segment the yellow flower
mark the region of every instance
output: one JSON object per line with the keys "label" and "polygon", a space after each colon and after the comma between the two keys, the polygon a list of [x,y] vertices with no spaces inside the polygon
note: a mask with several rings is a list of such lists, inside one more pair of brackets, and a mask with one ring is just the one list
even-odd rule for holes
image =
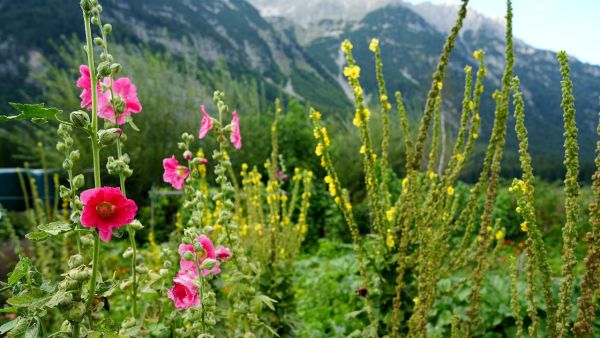
{"label": "yellow flower", "polygon": [[450,185],[447,189],[447,194],[449,195],[453,195],[455,191],[455,189],[451,186]]}
{"label": "yellow flower", "polygon": [[328,147],[330,144],[330,139],[328,135],[327,130],[325,127],[322,127],[321,131],[324,144]]}
{"label": "yellow flower", "polygon": [[256,224],[254,228],[255,232],[260,236],[262,236],[263,232],[263,229],[262,224]]}
{"label": "yellow flower", "polygon": [[351,43],[349,40],[344,40],[341,45],[341,50],[347,53],[348,52],[353,48],[352,44]]}
{"label": "yellow flower", "polygon": [[520,207],[517,207],[516,210],[517,213],[521,213],[521,211],[522,211]]}
{"label": "yellow flower", "polygon": [[408,183],[408,179],[405,177],[402,181],[402,187],[405,188],[406,188],[406,187]]}
{"label": "yellow flower", "polygon": [[436,85],[438,89],[438,90],[442,90],[443,86],[443,84],[440,80],[439,83],[438,81]]}
{"label": "yellow flower", "polygon": [[472,139],[478,139],[479,136],[478,133],[473,133],[472,137],[474,138]]}
{"label": "yellow flower", "polygon": [[478,60],[480,57],[482,53],[480,50],[477,50],[473,52],[473,56],[475,60]]}
{"label": "yellow flower", "polygon": [[527,222],[522,222],[520,226],[522,231],[525,232],[529,231],[528,230],[528,226]]}
{"label": "yellow flower", "polygon": [[247,169],[248,171],[248,165],[247,163],[243,163],[241,166],[242,170],[246,171]]}
{"label": "yellow flower", "polygon": [[389,111],[392,107],[393,106],[389,103],[386,103],[386,107]]}
{"label": "yellow flower", "polygon": [[365,154],[366,152],[366,148],[363,144],[360,148],[359,152],[361,153],[359,154]]}
{"label": "yellow flower", "polygon": [[318,156],[322,156],[323,154],[323,144],[319,142],[316,147],[315,150],[315,154]]}
{"label": "yellow flower", "polygon": [[358,109],[355,113],[354,120],[353,118],[353,123],[356,127],[360,127],[362,124],[362,119],[360,115],[360,111],[359,113]]}
{"label": "yellow flower", "polygon": [[346,77],[352,80],[358,79],[360,75],[360,69],[358,66],[354,65],[353,66],[349,66],[344,68],[343,73]]}
{"label": "yellow flower", "polygon": [[381,97],[381,101],[384,102],[386,102],[388,99],[387,95],[382,95]]}
{"label": "yellow flower", "polygon": [[386,240],[386,244],[389,248],[393,248],[395,244],[393,235],[392,234],[391,230],[388,229],[387,234]]}
{"label": "yellow flower", "polygon": [[394,216],[396,211],[395,207],[393,207],[386,211],[386,219],[391,222]]}
{"label": "yellow flower", "polygon": [[480,120],[480,116],[478,113],[474,115],[474,119],[475,121],[479,121]]}
{"label": "yellow flower", "polygon": [[345,202],[345,207],[348,211],[352,210],[352,206],[351,203],[347,202],[346,204]]}
{"label": "yellow flower", "polygon": [[490,226],[488,226],[486,227],[487,231],[491,231],[492,229],[492,227]]}
{"label": "yellow flower", "polygon": [[358,86],[357,86],[353,88],[354,92],[354,93],[356,96],[360,96],[363,92],[363,91],[362,87]]}
{"label": "yellow flower", "polygon": [[369,48],[372,52],[376,52],[379,46],[379,40],[375,38],[373,38],[370,43]]}
{"label": "yellow flower", "polygon": [[317,111],[313,111],[315,112],[311,112],[310,117],[312,120],[317,121],[321,119],[321,113]]}
{"label": "yellow flower", "polygon": [[299,174],[300,172],[300,168],[298,167],[297,166],[294,170],[295,175],[296,174]]}
{"label": "yellow flower", "polygon": [[473,110],[475,107],[475,105],[473,101],[471,99],[468,104],[469,108],[469,109]]}
{"label": "yellow flower", "polygon": [[460,153],[459,154],[455,154],[457,155],[455,156],[457,161],[462,162],[464,159],[464,155]]}
{"label": "yellow flower", "polygon": [[428,177],[430,180],[434,180],[437,176],[437,174],[435,172],[431,171],[428,172]]}
{"label": "yellow flower", "polygon": [[497,241],[500,241],[504,239],[505,235],[504,231],[502,230],[500,230],[496,232],[495,237]]}
{"label": "yellow flower", "polygon": [[366,119],[368,120],[369,119],[371,114],[368,108],[364,108],[363,111],[364,114]]}
{"label": "yellow flower", "polygon": [[336,196],[334,200],[337,205],[340,205],[341,204],[341,200],[339,196]]}
{"label": "yellow flower", "polygon": [[420,298],[417,297],[413,298],[413,303],[416,305],[418,305],[420,300],[418,299]]}

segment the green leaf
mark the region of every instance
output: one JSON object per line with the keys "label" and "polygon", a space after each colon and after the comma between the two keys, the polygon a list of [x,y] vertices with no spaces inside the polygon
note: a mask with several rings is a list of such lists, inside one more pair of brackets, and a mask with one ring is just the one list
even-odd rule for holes
{"label": "green leaf", "polygon": [[19,319],[14,328],[8,333],[7,337],[23,337],[28,328],[29,327],[30,319],[26,318],[19,318]]}
{"label": "green leaf", "polygon": [[48,298],[44,292],[39,289],[34,289],[18,295],[10,298],[7,301],[8,304],[18,307],[38,307],[45,304]]}
{"label": "green leaf", "polygon": [[0,335],[2,335],[11,330],[15,327],[21,318],[22,317],[17,317],[17,318],[11,321],[5,323],[1,326],[0,327]]}
{"label": "green leaf", "polygon": [[35,123],[40,124],[46,123],[48,119],[55,120],[58,118],[56,116],[62,112],[61,110],[52,107],[48,108],[44,107],[44,103],[36,104],[31,104],[9,103],[15,110],[19,111],[19,114],[11,116],[5,115],[0,115],[0,123],[16,120],[31,120]]}
{"label": "green leaf", "polygon": [[61,303],[69,298],[68,294],[63,290],[58,290],[48,301],[45,305],[46,307],[51,308],[58,306]]}
{"label": "green leaf", "polygon": [[15,313],[17,312],[17,308],[15,307],[5,307],[7,308],[2,308],[0,309],[0,313]]}
{"label": "green leaf", "polygon": [[63,222],[57,221],[59,222],[54,222],[38,226],[38,229],[47,233],[51,235],[57,235],[71,230],[72,228],[71,224]]}
{"label": "green leaf", "polygon": [[36,231],[34,232],[33,232],[26,234],[26,238],[27,238],[33,241],[41,241],[50,238],[50,234],[47,233],[43,231]]}
{"label": "green leaf", "polygon": [[31,261],[26,257],[22,255],[19,261],[16,265],[13,271],[10,275],[8,279],[8,285],[13,286],[25,276],[26,276],[28,272],[31,267]]}
{"label": "green leaf", "polygon": [[38,318],[35,319],[35,320],[31,322],[26,332],[25,333],[25,338],[37,338],[38,336],[40,323]]}
{"label": "green leaf", "polygon": [[257,299],[273,311],[275,310],[274,305],[272,304],[277,303],[277,301],[265,295],[258,295],[254,297]]}

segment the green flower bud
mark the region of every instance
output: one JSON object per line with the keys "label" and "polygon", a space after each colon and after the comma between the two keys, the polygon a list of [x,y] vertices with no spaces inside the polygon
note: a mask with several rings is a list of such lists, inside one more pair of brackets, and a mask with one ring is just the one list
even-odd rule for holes
{"label": "green flower bud", "polygon": [[98,46],[103,47],[105,42],[103,41],[105,40],[100,37],[95,37],[93,40],[94,44],[96,44]]}
{"label": "green flower bud", "polygon": [[66,147],[64,143],[62,142],[58,142],[56,146],[57,151],[61,152],[61,153],[65,151]]}
{"label": "green flower bud", "polygon": [[186,236],[187,237],[183,237],[182,239],[182,242],[185,244],[192,244],[192,242],[191,238],[190,238]]}
{"label": "green flower bud", "polygon": [[97,68],[97,77],[100,79],[110,75],[111,70],[110,69],[110,64],[108,61],[104,61],[100,63]]}
{"label": "green flower bud", "polygon": [[195,258],[193,253],[189,251],[186,251],[183,256],[184,259],[189,261],[193,261]]}
{"label": "green flower bud", "polygon": [[159,275],[162,277],[166,276],[169,272],[168,269],[160,269],[159,271]]}
{"label": "green flower bud", "polygon": [[144,265],[139,265],[136,267],[136,271],[141,274],[143,275],[144,274],[148,273],[148,268]]}
{"label": "green flower bud", "polygon": [[70,195],[71,191],[70,189],[63,185],[60,185],[59,190],[59,194],[60,198],[66,198]]}
{"label": "green flower bud", "polygon": [[204,260],[201,266],[201,269],[205,270],[203,269],[209,270],[213,268],[216,264],[216,260],[208,258]]}
{"label": "green flower bud", "polygon": [[91,23],[94,25],[98,25],[99,24],[99,20],[97,16],[93,16],[91,19]]}
{"label": "green flower bud", "polygon": [[80,154],[79,150],[74,150],[69,154],[69,158],[73,161],[78,161],[80,158]]}
{"label": "green flower bud", "polygon": [[119,74],[121,72],[122,68],[122,66],[121,65],[117,63],[114,63],[110,65],[110,70],[113,75]]}
{"label": "green flower bud", "polygon": [[73,142],[73,139],[71,137],[67,137],[64,139],[65,145],[68,148],[72,148],[74,140]]}
{"label": "green flower bud", "polygon": [[73,180],[72,184],[74,189],[78,189],[84,186],[85,182],[84,176],[81,174],[79,174],[74,177],[73,176]]}
{"label": "green flower bud", "polygon": [[103,33],[107,35],[111,33],[112,29],[112,25],[110,24],[105,24],[103,27]]}
{"label": "green flower bud", "polygon": [[136,219],[131,223],[128,225],[134,230],[140,230],[144,228],[140,221]]}
{"label": "green flower bud", "polygon": [[132,282],[131,280],[129,280],[122,282],[120,285],[120,289],[123,291],[127,289],[131,286]]}
{"label": "green flower bud", "polygon": [[105,129],[98,131],[98,139],[101,145],[104,146],[109,146],[115,143],[120,136],[121,134],[121,129],[119,128],[112,128],[108,129]]}
{"label": "green flower bud", "polygon": [[76,111],[75,111],[70,114],[70,121],[77,127],[82,128],[86,128],[89,126],[90,122],[90,118],[87,112],[80,110]]}
{"label": "green flower bud", "polygon": [[65,170],[69,170],[72,169],[73,165],[73,162],[69,159],[65,159],[63,162],[62,166]]}
{"label": "green flower bud", "polygon": [[136,322],[134,318],[130,317],[126,319],[122,322],[122,328],[130,328],[136,325]]}
{"label": "green flower bud", "polygon": [[69,268],[73,269],[78,267],[82,265],[83,261],[83,257],[81,255],[77,254],[72,256],[71,256],[68,261],[68,264]]}
{"label": "green flower bud", "polygon": [[126,258],[130,258],[133,254],[133,250],[132,247],[128,247],[124,252],[122,255],[122,257],[128,259]]}
{"label": "green flower bud", "polygon": [[90,0],[81,0],[80,3],[80,5],[84,13],[86,13],[90,12],[93,6]]}
{"label": "green flower bud", "polygon": [[85,312],[85,306],[83,303],[77,302],[73,302],[69,304],[69,308],[67,311],[63,311],[64,318],[70,321],[80,321],[83,316]]}

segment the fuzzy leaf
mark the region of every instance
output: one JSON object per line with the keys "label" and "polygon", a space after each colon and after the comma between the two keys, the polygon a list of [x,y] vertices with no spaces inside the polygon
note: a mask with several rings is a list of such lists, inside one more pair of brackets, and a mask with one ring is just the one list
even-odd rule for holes
{"label": "fuzzy leaf", "polygon": [[28,327],[26,332],[25,333],[25,338],[36,338],[38,337],[39,329],[39,321],[37,318],[33,321],[32,321]]}
{"label": "fuzzy leaf", "polygon": [[58,290],[48,301],[45,305],[46,307],[51,308],[58,306],[63,301],[68,298],[68,297],[67,293],[63,290]]}
{"label": "fuzzy leaf", "polygon": [[18,307],[38,307],[46,303],[47,298],[45,293],[39,289],[34,289],[10,298],[7,301],[8,304]]}
{"label": "fuzzy leaf", "polygon": [[14,327],[10,331],[7,336],[8,337],[23,337],[29,326],[30,320],[26,318],[18,318],[18,321]]}
{"label": "fuzzy leaf", "polygon": [[51,235],[57,235],[71,230],[72,228],[71,224],[63,222],[57,221],[59,222],[54,222],[46,224],[40,225],[39,224],[38,229],[47,233]]}
{"label": "fuzzy leaf", "polygon": [[11,321],[5,323],[1,326],[0,327],[0,335],[2,335],[9,331],[13,329],[22,318],[21,317],[17,317],[17,318]]}
{"label": "fuzzy leaf", "polygon": [[47,233],[43,231],[36,231],[26,234],[26,238],[27,238],[33,241],[41,241],[50,238],[50,234]]}
{"label": "fuzzy leaf", "polygon": [[28,258],[24,257],[22,257],[16,265],[13,271],[10,275],[8,279],[8,283],[10,286],[14,285],[19,281],[25,276],[26,276],[31,266],[31,262]]}
{"label": "fuzzy leaf", "polygon": [[61,110],[52,107],[48,108],[44,107],[44,103],[36,104],[30,104],[10,103],[11,106],[19,112],[19,114],[11,116],[5,115],[0,115],[0,123],[16,120],[30,120],[38,124],[42,124],[49,120],[56,120],[56,116],[62,112]]}

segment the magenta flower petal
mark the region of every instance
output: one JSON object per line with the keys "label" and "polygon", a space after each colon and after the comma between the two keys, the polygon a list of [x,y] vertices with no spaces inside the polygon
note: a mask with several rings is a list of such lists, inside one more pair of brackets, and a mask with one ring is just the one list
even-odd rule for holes
{"label": "magenta flower petal", "polygon": [[164,170],[163,177],[163,181],[172,185],[174,189],[180,190],[183,188],[185,181],[189,176],[190,172],[188,168],[184,166],[180,165],[175,156],[163,159],[163,166]]}
{"label": "magenta flower petal", "polygon": [[81,193],[80,198],[84,205],[81,217],[81,222],[84,227],[93,227],[98,229],[100,237],[103,241],[108,242],[111,237],[113,229],[118,228],[131,223],[135,218],[137,210],[137,206],[134,201],[125,197],[122,193],[119,188],[107,187],[89,189]]}
{"label": "magenta flower petal", "polygon": [[203,114],[203,117],[201,122],[201,126],[199,132],[199,139],[203,139],[212,128],[212,122],[211,118],[207,113],[205,109],[205,105],[201,105],[201,110]]}
{"label": "magenta flower petal", "polygon": [[231,143],[233,144],[235,148],[239,150],[242,146],[242,140],[240,130],[240,124],[238,115],[236,111],[234,110],[232,114],[233,115],[231,124],[232,128],[230,138]]}

